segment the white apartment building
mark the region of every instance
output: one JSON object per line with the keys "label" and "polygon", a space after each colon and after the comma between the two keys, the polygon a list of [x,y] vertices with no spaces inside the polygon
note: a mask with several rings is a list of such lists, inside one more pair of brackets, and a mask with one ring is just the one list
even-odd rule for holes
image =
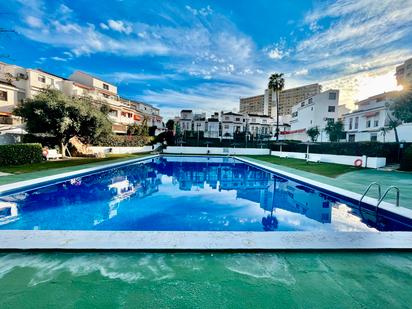
{"label": "white apartment building", "polygon": [[248,119],[247,123],[248,131],[254,137],[262,135],[265,136],[269,136],[273,135],[272,131],[275,124],[274,119],[266,115],[248,114]]}
{"label": "white apartment building", "polygon": [[286,139],[305,141],[309,141],[310,139],[306,133],[307,130],[313,127],[318,127],[321,134],[318,139],[319,142],[329,141],[329,138],[324,130],[329,120],[338,121],[339,90],[329,90],[311,97],[292,107],[292,117],[290,123],[291,127],[289,132],[283,132],[282,137]]}
{"label": "white apartment building", "polygon": [[90,104],[107,104],[110,108],[109,118],[113,123],[113,132],[123,134],[127,133],[127,126],[135,123],[140,124],[145,123],[149,126],[155,126],[162,129],[163,125],[158,109],[148,104],[122,98],[118,95],[116,86],[86,73],[79,71],[75,72],[67,79],[39,69],[26,69],[22,67],[8,64],[0,62],[0,123],[6,123],[10,125],[18,125],[20,120],[12,115],[12,110],[25,99],[32,98],[41,91],[45,89],[54,89],[59,90],[71,97],[84,97],[90,99]]}
{"label": "white apartment building", "polygon": [[412,83],[412,58],[405,60],[405,62],[401,65],[396,67],[396,71],[395,75],[397,80],[397,84],[402,86],[405,87],[408,83]]}
{"label": "white apartment building", "polygon": [[247,123],[247,116],[238,113],[228,112],[227,113],[221,112],[222,134],[222,138],[233,138],[234,134],[244,132],[246,131]]}
{"label": "white apartment building", "polygon": [[[395,142],[395,135],[393,130],[389,130],[388,127],[390,119],[395,119],[389,107],[393,104],[393,100],[400,94],[396,91],[394,91],[376,95],[355,103],[357,107],[356,110],[343,116],[344,120],[345,130],[347,133],[347,141],[350,142],[368,141],[391,142]],[[412,124],[402,124],[397,129],[400,142],[401,141],[412,141]]]}

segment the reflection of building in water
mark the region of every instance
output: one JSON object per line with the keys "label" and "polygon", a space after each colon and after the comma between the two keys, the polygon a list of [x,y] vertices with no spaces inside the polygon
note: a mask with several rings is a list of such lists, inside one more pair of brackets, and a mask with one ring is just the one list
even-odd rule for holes
{"label": "reflection of building in water", "polygon": [[279,208],[296,213],[304,214],[307,217],[323,223],[331,223],[331,208],[334,203],[327,199],[319,192],[295,182],[271,174],[265,171],[249,166],[242,164],[230,164],[220,163],[208,164],[206,167],[202,164],[192,164],[190,166],[170,163],[168,164],[173,164],[172,172],[173,178],[173,183],[178,183],[180,190],[190,191],[193,187],[202,188],[207,184],[214,189],[219,188],[219,190],[237,190],[237,197],[257,203],[266,211],[271,212],[275,209]]}
{"label": "reflection of building in water", "polygon": [[8,202],[1,202],[0,200],[0,225],[2,225],[10,223],[17,220],[18,218],[18,208],[16,203]]}

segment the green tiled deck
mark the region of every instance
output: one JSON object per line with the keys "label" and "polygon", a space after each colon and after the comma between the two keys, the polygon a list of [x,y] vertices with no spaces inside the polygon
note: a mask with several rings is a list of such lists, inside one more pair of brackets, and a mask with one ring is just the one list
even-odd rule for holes
{"label": "green tiled deck", "polygon": [[[255,161],[268,166],[276,167],[277,169],[292,173],[304,177],[308,178],[354,192],[362,194],[367,187],[372,182],[377,182],[381,184],[383,192],[390,186],[393,185],[398,186],[401,192],[401,196],[400,205],[412,209],[412,172],[387,171],[370,169],[362,169],[347,173],[346,173],[335,178],[331,178],[303,171],[279,165],[272,164],[264,161],[258,160],[248,157],[247,160]],[[395,193],[389,193],[386,201],[393,203],[395,203]],[[368,194],[368,196],[377,197],[377,188],[372,188]]]}
{"label": "green tiled deck", "polygon": [[2,308],[193,308],[333,308],[338,309],[377,308],[410,308],[412,301],[412,253],[294,253],[229,254],[225,253],[203,254],[192,254],[98,253],[25,253],[0,254],[0,296]]}

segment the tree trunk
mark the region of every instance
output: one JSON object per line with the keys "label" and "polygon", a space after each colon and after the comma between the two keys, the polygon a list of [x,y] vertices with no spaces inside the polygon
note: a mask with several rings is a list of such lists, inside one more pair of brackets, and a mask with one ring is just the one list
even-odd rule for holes
{"label": "tree trunk", "polygon": [[61,143],[61,153],[63,158],[67,157],[66,156],[67,144],[64,144],[62,141]]}
{"label": "tree trunk", "polygon": [[399,138],[398,134],[397,129],[395,126],[394,129],[395,139],[396,143],[399,143]]}
{"label": "tree trunk", "polygon": [[277,113],[276,118],[276,142],[280,141],[279,140],[279,130],[280,132],[279,127],[279,91],[276,91],[276,109]]}

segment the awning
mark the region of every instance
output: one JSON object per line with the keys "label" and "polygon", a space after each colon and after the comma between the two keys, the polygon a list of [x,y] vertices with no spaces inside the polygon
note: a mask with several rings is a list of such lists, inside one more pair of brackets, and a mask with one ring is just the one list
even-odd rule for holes
{"label": "awning", "polygon": [[301,129],[297,130],[289,131],[283,131],[279,133],[282,135],[292,134],[301,133],[305,133],[306,131],[306,129]]}
{"label": "awning", "polygon": [[379,114],[380,113],[375,111],[373,112],[369,112],[365,113],[364,117],[373,117]]}

